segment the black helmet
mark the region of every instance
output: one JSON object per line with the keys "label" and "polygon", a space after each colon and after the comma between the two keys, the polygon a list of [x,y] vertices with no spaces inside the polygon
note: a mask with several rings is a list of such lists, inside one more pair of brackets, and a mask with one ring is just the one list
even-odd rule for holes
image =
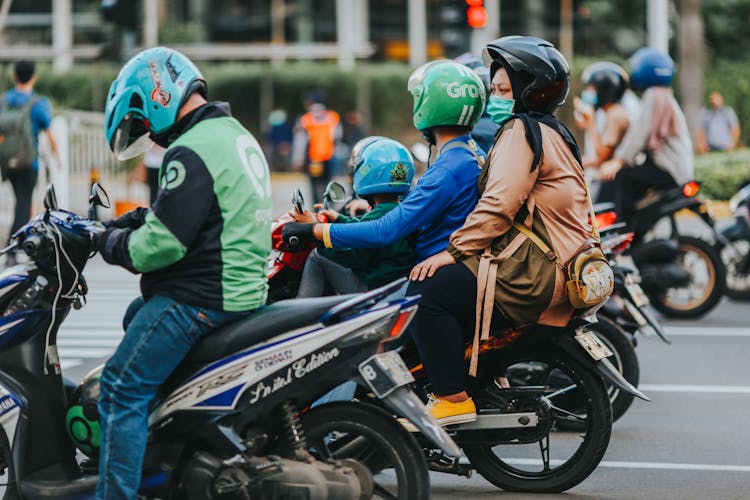
{"label": "black helmet", "polygon": [[484,63],[490,68],[491,77],[502,65],[508,73],[516,103],[515,112],[552,113],[565,102],[569,89],[570,76],[569,66],[563,55],[550,43],[540,38],[528,36],[506,36],[489,43],[483,52]]}
{"label": "black helmet", "polygon": [[586,85],[592,85],[596,87],[597,95],[597,107],[620,101],[625,91],[629,84],[629,78],[626,71],[621,67],[615,63],[604,61],[592,64],[584,69],[582,76],[583,83]]}

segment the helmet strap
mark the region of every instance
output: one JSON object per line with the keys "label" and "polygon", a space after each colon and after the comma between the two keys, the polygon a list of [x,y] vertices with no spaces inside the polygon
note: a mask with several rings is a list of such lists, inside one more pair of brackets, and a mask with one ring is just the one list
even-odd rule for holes
{"label": "helmet strap", "polygon": [[429,128],[421,131],[424,139],[428,144],[431,147],[435,145],[436,143],[436,139],[433,128]]}

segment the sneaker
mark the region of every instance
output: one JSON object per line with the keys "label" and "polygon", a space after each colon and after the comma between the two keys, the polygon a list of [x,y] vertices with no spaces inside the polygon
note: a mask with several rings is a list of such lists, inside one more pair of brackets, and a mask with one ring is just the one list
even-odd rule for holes
{"label": "sneaker", "polygon": [[[453,425],[458,424],[476,421],[477,417],[475,404],[471,398],[459,403],[453,403],[435,396],[430,395],[428,404],[426,405],[428,410],[441,426]],[[411,422],[404,418],[400,418],[399,421],[408,432],[418,432],[418,430]]]}

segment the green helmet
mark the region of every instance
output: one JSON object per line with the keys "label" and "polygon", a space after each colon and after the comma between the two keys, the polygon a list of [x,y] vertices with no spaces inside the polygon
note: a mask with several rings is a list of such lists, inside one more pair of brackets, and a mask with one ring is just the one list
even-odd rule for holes
{"label": "green helmet", "polygon": [[413,120],[415,126],[420,132],[438,126],[464,126],[472,129],[481,116],[486,102],[486,94],[483,82],[470,68],[449,60],[440,60],[427,63],[416,69],[411,75],[408,82],[408,89],[414,98]]}
{"label": "green helmet", "polygon": [[70,399],[65,419],[66,428],[70,438],[77,448],[90,457],[98,457],[101,438],[101,430],[97,405],[100,392],[100,385],[99,380],[103,366],[99,366],[86,375],[83,381],[74,391]]}

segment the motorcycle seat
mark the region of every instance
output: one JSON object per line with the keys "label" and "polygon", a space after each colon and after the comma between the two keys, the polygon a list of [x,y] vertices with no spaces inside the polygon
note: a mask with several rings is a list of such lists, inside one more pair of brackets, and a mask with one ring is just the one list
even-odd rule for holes
{"label": "motorcycle seat", "polygon": [[243,349],[260,343],[282,333],[318,322],[323,314],[333,307],[351,298],[352,294],[326,297],[282,300],[252,313],[247,317],[224,326],[207,335],[194,346],[180,365],[193,367],[207,364],[235,353]]}

